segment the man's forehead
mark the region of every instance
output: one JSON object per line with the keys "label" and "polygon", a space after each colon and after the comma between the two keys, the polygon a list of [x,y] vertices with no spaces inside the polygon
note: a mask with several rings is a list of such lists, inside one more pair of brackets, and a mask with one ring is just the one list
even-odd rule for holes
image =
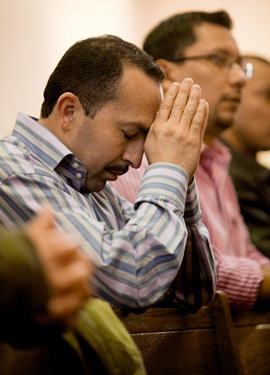
{"label": "man's forehead", "polygon": [[196,42],[186,48],[186,52],[196,53],[201,54],[206,53],[217,52],[238,55],[239,51],[236,41],[230,29],[223,26],[204,22],[194,27],[194,31],[196,35]]}

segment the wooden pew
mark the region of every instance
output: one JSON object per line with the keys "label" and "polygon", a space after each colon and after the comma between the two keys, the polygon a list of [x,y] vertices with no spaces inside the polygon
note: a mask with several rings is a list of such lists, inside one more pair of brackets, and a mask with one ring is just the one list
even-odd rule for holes
{"label": "wooden pew", "polygon": [[270,375],[270,312],[250,311],[245,311],[243,312],[232,312],[232,318],[237,342],[239,349],[241,360],[245,375]]}
{"label": "wooden pew", "polygon": [[215,298],[210,305],[201,309],[195,314],[189,314],[182,311],[175,307],[169,308],[151,307],[145,312],[140,314],[130,313],[126,314],[122,312],[118,311],[118,315],[126,326],[142,353],[145,363],[148,375],[243,375],[243,371],[237,345],[226,295],[221,292],[217,292]]}

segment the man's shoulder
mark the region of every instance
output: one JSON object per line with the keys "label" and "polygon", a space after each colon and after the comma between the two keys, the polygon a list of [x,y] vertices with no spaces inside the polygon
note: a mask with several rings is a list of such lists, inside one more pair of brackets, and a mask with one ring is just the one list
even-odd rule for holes
{"label": "man's shoulder", "polygon": [[0,161],[1,179],[5,179],[10,175],[14,173],[24,172],[27,173],[32,173],[34,170],[32,164],[30,160],[30,155],[29,150],[23,146],[23,144],[18,141],[15,137],[10,136],[6,138],[0,142]]}

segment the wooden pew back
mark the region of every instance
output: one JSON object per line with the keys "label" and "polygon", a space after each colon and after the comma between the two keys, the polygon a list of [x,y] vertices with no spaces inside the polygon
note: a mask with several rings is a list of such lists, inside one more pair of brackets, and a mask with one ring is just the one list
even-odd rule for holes
{"label": "wooden pew back", "polygon": [[270,312],[248,311],[244,311],[242,312],[232,312],[232,318],[237,342],[239,349],[241,360],[245,375],[270,375]]}
{"label": "wooden pew back", "polygon": [[185,313],[177,308],[163,308],[153,307],[141,314],[130,313],[125,315],[123,312],[117,312],[134,339],[142,353],[145,363],[148,375],[243,375],[238,348],[236,344],[229,308],[225,293],[218,292],[215,298],[210,305],[201,309],[195,314],[191,314]]}

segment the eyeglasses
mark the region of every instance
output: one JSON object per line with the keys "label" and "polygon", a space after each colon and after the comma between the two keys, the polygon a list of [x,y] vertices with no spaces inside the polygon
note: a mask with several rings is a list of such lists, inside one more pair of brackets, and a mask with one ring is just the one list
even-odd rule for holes
{"label": "eyeglasses", "polygon": [[248,62],[242,57],[237,58],[237,59],[230,57],[226,55],[216,54],[210,54],[206,55],[202,55],[187,57],[182,57],[174,59],[168,59],[169,61],[179,63],[189,60],[207,60],[209,61],[216,66],[222,69],[226,69],[230,70],[233,66],[235,64],[239,65],[245,74],[247,79],[248,79],[252,78],[253,72],[253,67],[252,63]]}

